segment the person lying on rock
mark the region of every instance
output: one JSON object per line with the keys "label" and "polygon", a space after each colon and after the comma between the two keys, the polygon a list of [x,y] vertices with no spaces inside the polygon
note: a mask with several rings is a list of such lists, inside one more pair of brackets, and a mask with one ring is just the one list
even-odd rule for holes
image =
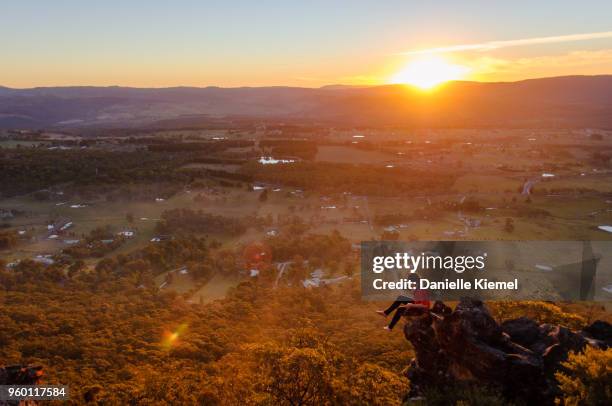
{"label": "person lying on rock", "polygon": [[[421,315],[429,311],[430,305],[429,296],[427,290],[418,289],[412,290],[413,297],[406,295],[399,295],[395,301],[385,310],[379,310],[376,312],[382,316],[386,317],[395,311],[390,323],[384,327],[385,330],[391,332],[394,326],[395,326],[402,316],[416,316]],[[412,274],[409,280],[415,280],[418,287],[419,278],[416,274]]]}

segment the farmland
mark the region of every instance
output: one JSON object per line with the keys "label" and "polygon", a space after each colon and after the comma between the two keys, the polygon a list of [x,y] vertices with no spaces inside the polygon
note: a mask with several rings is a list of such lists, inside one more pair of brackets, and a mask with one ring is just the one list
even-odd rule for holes
{"label": "farmland", "polygon": [[[610,134],[595,138],[587,131],[521,130],[435,130],[425,131],[368,129],[357,131],[310,132],[306,138],[317,150],[313,160],[292,157],[290,137],[282,145],[287,154],[274,157],[294,161],[267,166],[257,162],[259,156],[267,156],[281,143],[265,141],[271,136],[265,131],[215,130],[159,131],[131,136],[127,133],[99,138],[94,144],[85,136],[46,134],[1,141],[7,156],[32,156],[45,174],[44,159],[51,167],[56,153],[69,171],[72,160],[89,174],[76,182],[66,182],[55,174],[50,179],[53,183],[40,190],[41,179],[19,178],[15,193],[0,199],[5,231],[20,232],[18,244],[0,254],[6,263],[61,252],[67,241],[75,241],[104,226],[113,233],[132,232],[123,244],[105,255],[125,254],[145,247],[160,234],[159,225],[164,212],[186,208],[235,219],[260,218],[260,223],[248,225],[243,234],[230,236],[203,229],[196,234],[212,238],[229,248],[263,240],[270,231],[278,232],[297,219],[307,224],[311,232],[327,234],[336,229],[354,243],[383,236],[404,239],[608,239],[612,237],[597,227],[612,223],[612,172],[608,154]],[[140,152],[158,178],[124,164],[111,170],[111,162],[129,153],[130,145],[141,150],[143,145],[154,145],[153,152]],[[79,145],[100,163],[92,171],[71,152]],[[180,151],[177,146],[198,140],[203,147],[160,156],[160,148]],[[49,225],[59,220],[71,226],[56,239]],[[503,230],[509,218],[513,225],[512,233]],[[331,170],[344,175],[330,179]],[[527,194],[523,189],[527,181],[532,186]],[[94,266],[97,259],[89,258],[85,262]]]}

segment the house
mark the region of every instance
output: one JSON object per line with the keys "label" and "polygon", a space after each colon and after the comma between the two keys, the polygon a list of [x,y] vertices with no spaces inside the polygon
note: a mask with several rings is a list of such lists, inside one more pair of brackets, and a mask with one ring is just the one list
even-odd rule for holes
{"label": "house", "polygon": [[155,237],[151,238],[150,242],[158,242],[170,240],[172,239],[172,237],[167,235],[160,235],[156,236],[153,236]]}
{"label": "house", "polygon": [[50,265],[54,264],[55,261],[52,259],[52,255],[48,254],[43,255],[41,254],[42,255],[37,255],[37,256],[33,258],[33,261],[40,263],[44,265]]}
{"label": "house", "polygon": [[14,217],[12,210],[0,209],[0,219],[9,219]]}
{"label": "house", "polygon": [[480,227],[481,223],[481,220],[472,218],[465,218],[464,220],[466,225],[470,227],[475,228]]}
{"label": "house", "polygon": [[59,231],[65,231],[73,226],[73,222],[72,221],[68,221],[63,225],[60,227],[59,226]]}
{"label": "house", "polygon": [[608,225],[601,225],[597,227],[599,228],[598,229],[602,231],[606,231],[607,232],[612,233],[612,226]]}
{"label": "house", "polygon": [[320,283],[320,279],[316,278],[318,279],[307,279],[303,281],[302,282],[302,283],[305,288],[318,287]]}
{"label": "house", "polygon": [[311,277],[314,278],[319,278],[319,279],[323,277],[324,275],[324,273],[321,269],[317,269],[311,273]]}
{"label": "house", "polygon": [[315,277],[302,281],[303,286],[306,288],[318,287],[322,286],[331,285],[338,283],[349,278],[348,276],[340,276],[335,278],[321,279],[322,278]]}

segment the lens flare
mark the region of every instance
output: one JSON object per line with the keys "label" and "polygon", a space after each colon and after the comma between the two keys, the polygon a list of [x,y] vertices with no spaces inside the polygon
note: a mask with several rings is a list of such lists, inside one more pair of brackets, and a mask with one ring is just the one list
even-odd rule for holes
{"label": "lens flare", "polygon": [[185,332],[187,329],[187,323],[182,323],[184,324],[179,325],[175,331],[164,331],[161,343],[162,348],[168,350],[175,346],[179,339]]}

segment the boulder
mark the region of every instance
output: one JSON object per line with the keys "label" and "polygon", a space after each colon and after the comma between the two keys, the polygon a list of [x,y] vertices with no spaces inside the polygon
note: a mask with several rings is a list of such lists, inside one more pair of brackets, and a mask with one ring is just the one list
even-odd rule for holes
{"label": "boulder", "polygon": [[526,317],[522,317],[520,318],[506,321],[502,323],[501,327],[504,332],[508,334],[512,341],[517,343],[525,347],[529,347],[539,340],[541,337],[539,325],[534,321]]}
{"label": "boulder", "polygon": [[612,325],[604,321],[598,320],[587,327],[583,329],[583,333],[588,337],[602,342],[605,344],[606,348],[612,347]]}

